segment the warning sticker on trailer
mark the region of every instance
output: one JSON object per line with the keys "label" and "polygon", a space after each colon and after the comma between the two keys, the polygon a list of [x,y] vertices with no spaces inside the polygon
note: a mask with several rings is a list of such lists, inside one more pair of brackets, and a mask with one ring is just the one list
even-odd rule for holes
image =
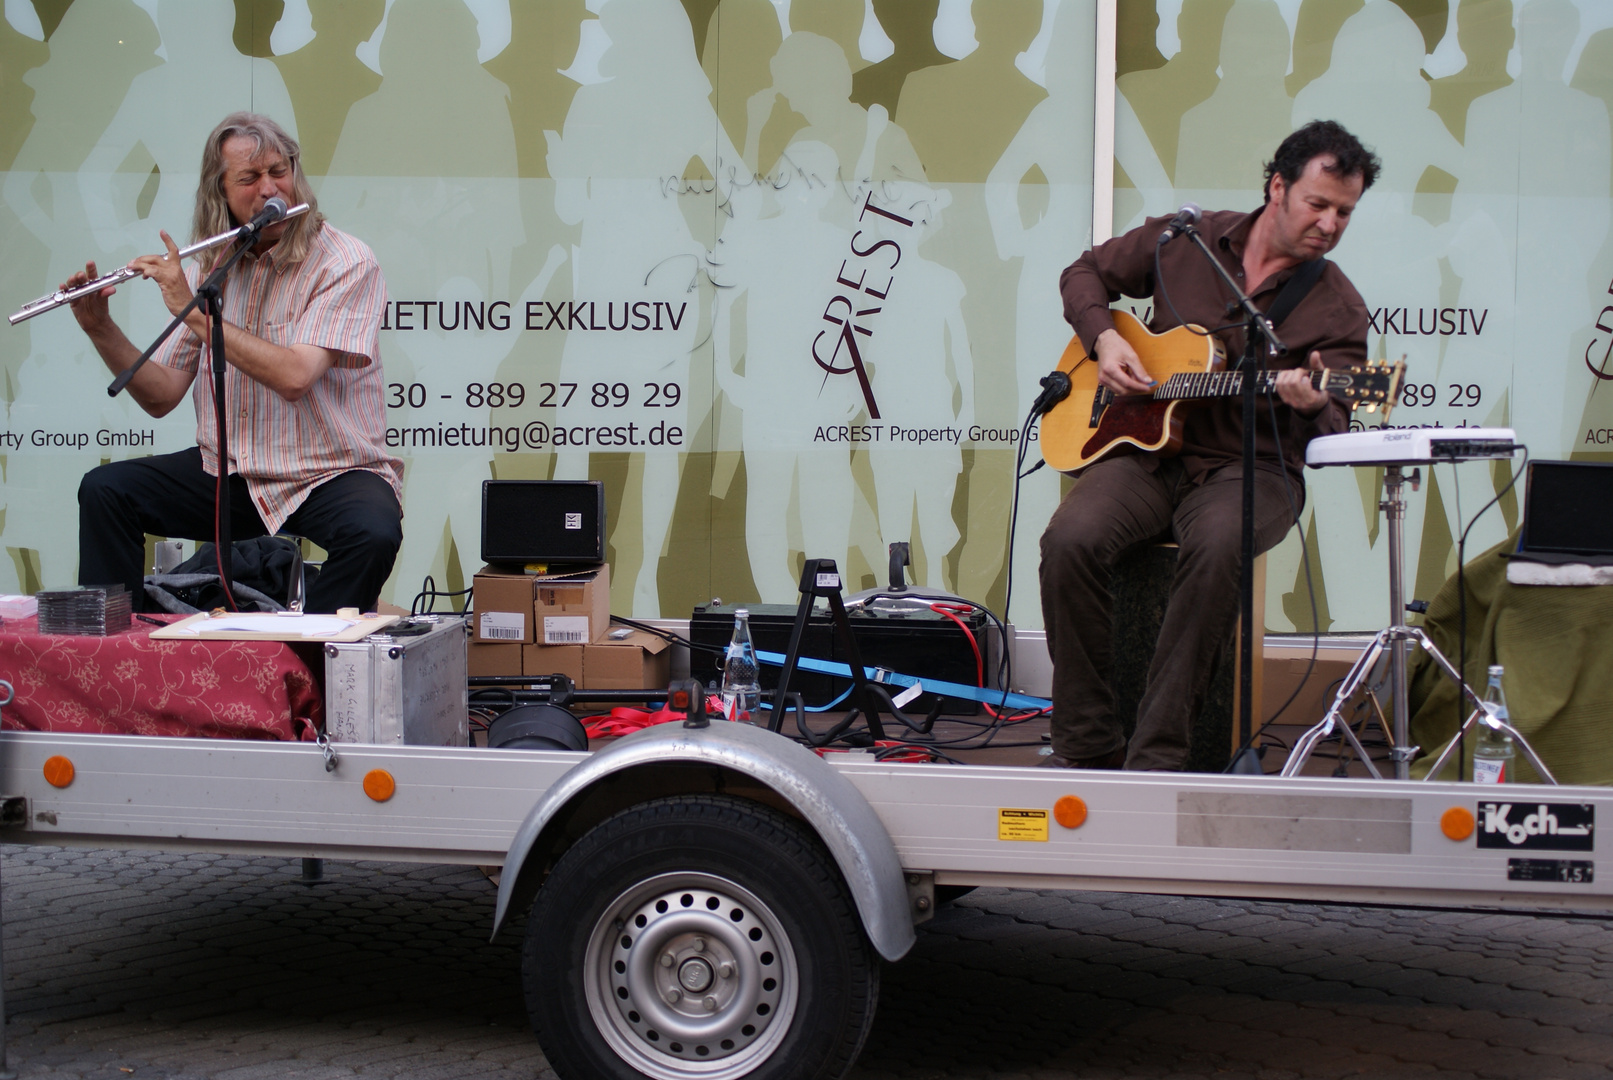
{"label": "warning sticker on trailer", "polygon": [[1044,809],[1030,809],[998,808],[998,840],[1003,841],[1035,841],[1046,842],[1049,838],[1049,811]]}

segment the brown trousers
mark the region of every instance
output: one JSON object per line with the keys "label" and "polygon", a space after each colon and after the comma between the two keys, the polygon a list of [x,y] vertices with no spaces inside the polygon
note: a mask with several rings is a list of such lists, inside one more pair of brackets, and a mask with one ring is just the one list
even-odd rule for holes
{"label": "brown trousers", "polygon": [[[1173,538],[1180,546],[1176,574],[1125,763],[1127,769],[1180,770],[1187,760],[1191,724],[1203,698],[1218,653],[1238,616],[1241,539],[1241,465],[1223,467],[1190,481],[1178,459],[1160,459],[1152,471],[1147,458],[1129,454],[1100,461],[1083,472],[1052,517],[1041,539],[1040,585],[1047,642],[1053,662],[1052,749],[1057,754],[1072,759],[1102,756],[1125,744],[1122,727],[1114,715],[1111,574],[1117,559],[1132,547]],[[1267,551],[1285,536],[1303,499],[1276,471],[1257,469],[1255,493],[1256,551]]]}

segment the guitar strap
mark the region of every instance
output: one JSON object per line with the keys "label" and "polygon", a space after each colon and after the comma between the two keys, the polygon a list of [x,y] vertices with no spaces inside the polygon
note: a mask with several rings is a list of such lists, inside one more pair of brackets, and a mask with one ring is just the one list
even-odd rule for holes
{"label": "guitar strap", "polygon": [[1318,258],[1301,264],[1293,275],[1287,282],[1266,314],[1274,328],[1280,326],[1317,283],[1326,265],[1326,258]]}

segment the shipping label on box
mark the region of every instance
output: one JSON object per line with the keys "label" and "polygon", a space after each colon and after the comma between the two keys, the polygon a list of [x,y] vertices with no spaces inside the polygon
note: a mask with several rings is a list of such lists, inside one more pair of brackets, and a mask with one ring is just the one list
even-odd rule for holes
{"label": "shipping label on box", "polygon": [[549,615],[543,617],[542,643],[546,645],[583,645],[588,643],[592,636],[591,631],[590,620],[586,615],[568,616],[557,616]]}
{"label": "shipping label on box", "polygon": [[493,611],[481,611],[477,617],[477,639],[485,642],[522,644],[527,639],[526,626],[527,620],[524,612]]}
{"label": "shipping label on box", "polygon": [[522,644],[534,642],[533,625],[531,615],[534,585],[532,576],[521,573],[504,573],[485,567],[473,577],[473,607],[476,614],[473,625],[476,640]]}
{"label": "shipping label on box", "polygon": [[[610,626],[610,578],[608,565],[603,564],[595,569],[561,575],[540,576],[534,580],[533,609],[535,634],[531,640],[548,644],[586,644],[603,636]],[[550,637],[550,619],[579,621],[564,621],[555,623],[553,632],[560,637]]]}

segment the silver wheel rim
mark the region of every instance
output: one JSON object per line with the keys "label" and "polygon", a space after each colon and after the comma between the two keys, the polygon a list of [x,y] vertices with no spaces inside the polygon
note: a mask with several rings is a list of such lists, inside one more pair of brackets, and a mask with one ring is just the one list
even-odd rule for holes
{"label": "silver wheel rim", "polygon": [[595,1025],[615,1052],[632,1067],[656,1080],[720,1079],[743,1076],[772,1055],[788,1032],[798,996],[798,970],[793,951],[775,915],[752,892],[725,878],[709,874],[684,872],[657,876],[631,887],[609,904],[590,934],[585,961],[585,997]]}

